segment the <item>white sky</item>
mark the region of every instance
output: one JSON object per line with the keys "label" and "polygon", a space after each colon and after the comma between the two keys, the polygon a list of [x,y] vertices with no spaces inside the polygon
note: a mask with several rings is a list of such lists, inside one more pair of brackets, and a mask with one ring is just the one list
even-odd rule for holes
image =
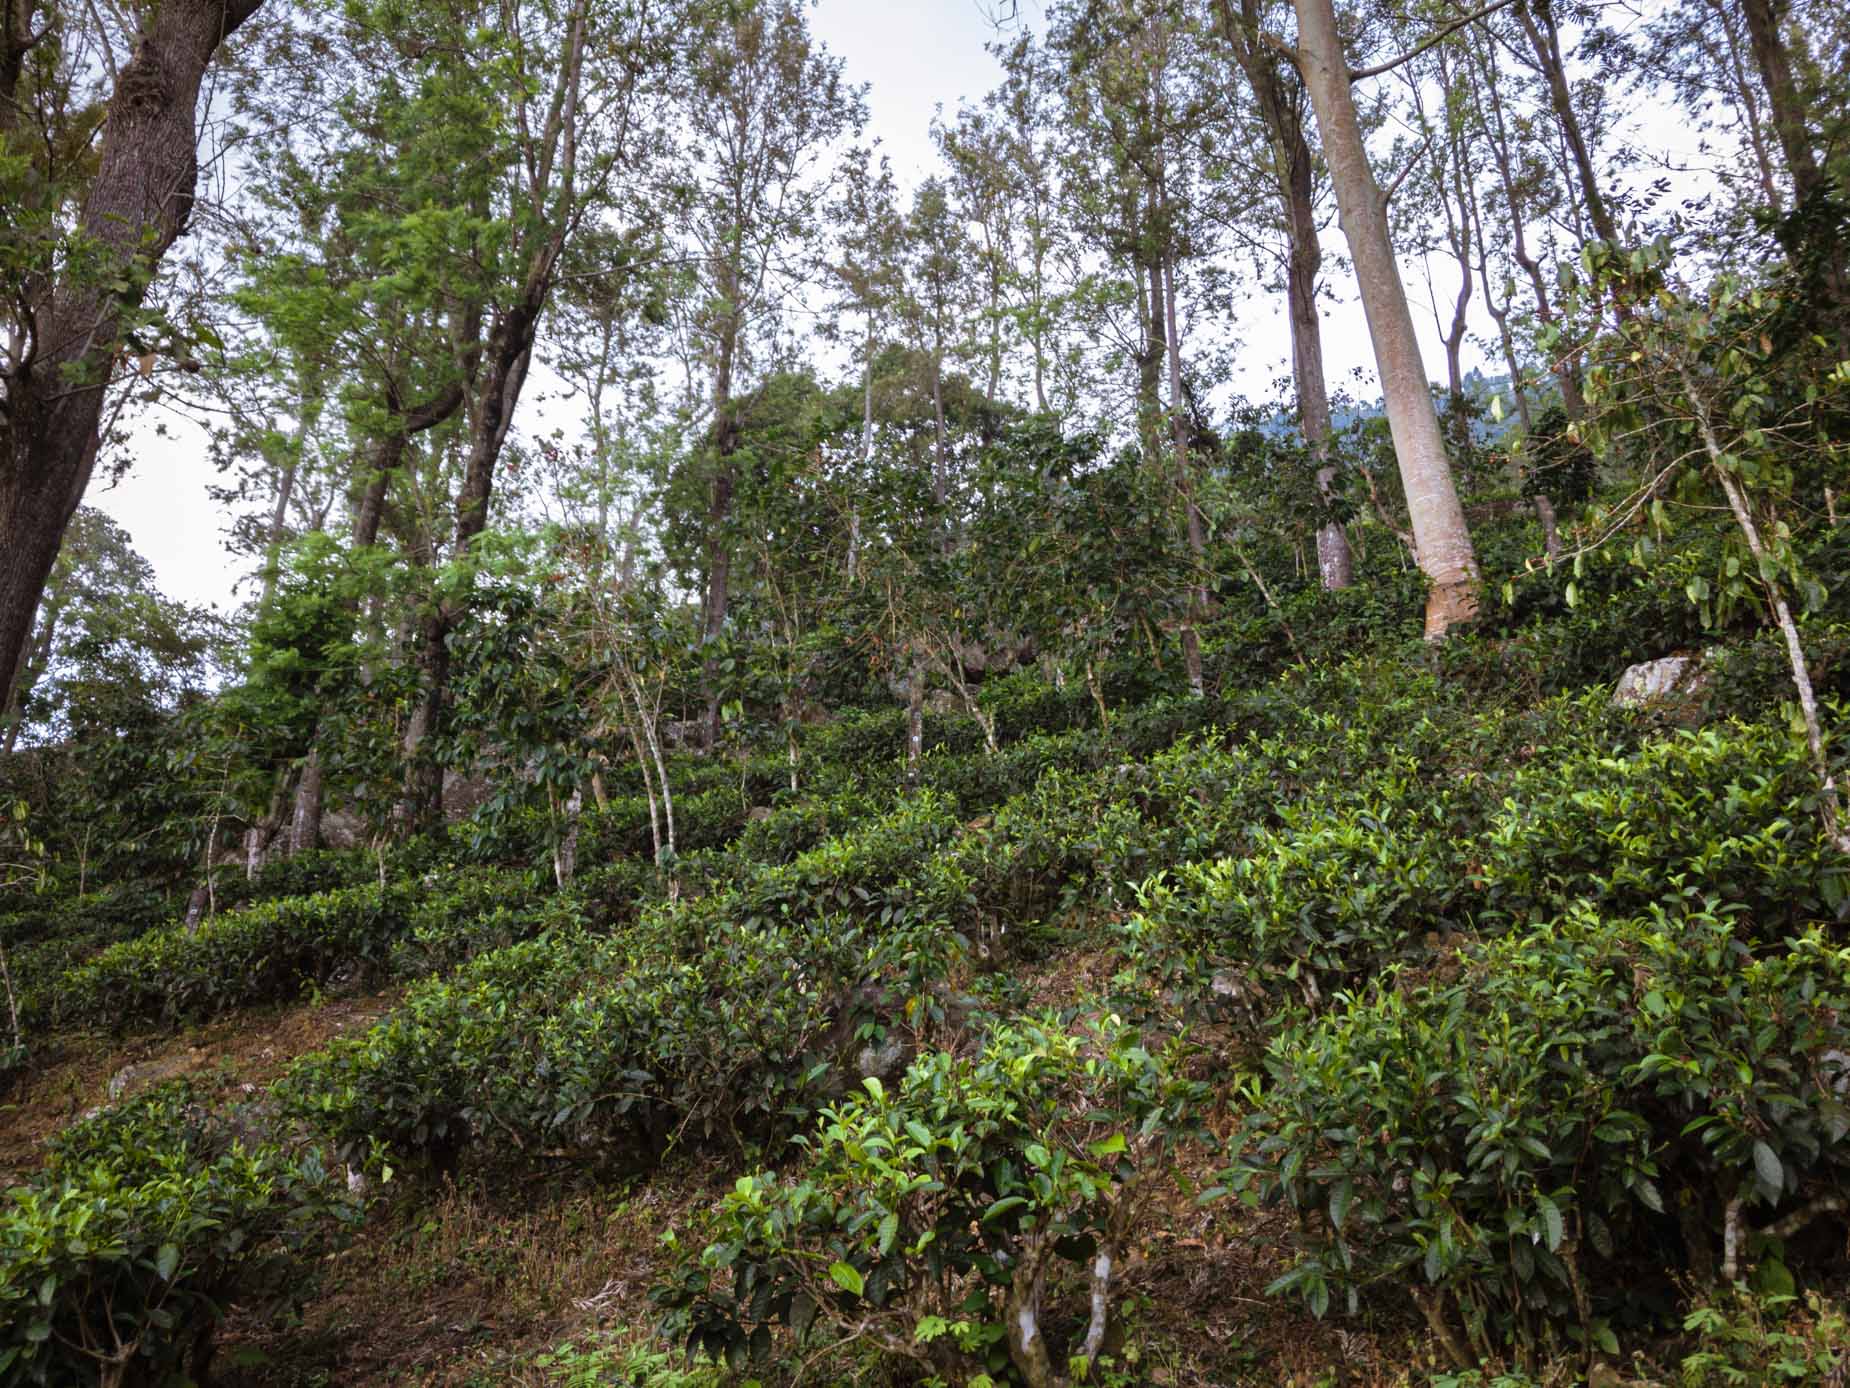
{"label": "white sky", "polygon": [[[812,17],[813,30],[832,52],[844,58],[849,81],[870,83],[868,136],[879,141],[903,187],[909,186],[936,166],[929,130],[934,113],[954,114],[960,100],[979,101],[1001,75],[983,45],[995,37],[992,0],[819,0]],[[141,430],[134,462],[123,482],[105,491],[99,479],[87,499],[121,523],[154,568],[162,592],[189,603],[231,606],[238,573],[221,537],[228,520],[205,492],[214,475],[202,444],[182,430],[177,438],[158,439]],[[1237,326],[1243,347],[1237,386],[1256,397],[1288,370],[1289,345],[1281,295],[1253,299]],[[1374,377],[1365,324],[1345,278],[1331,267],[1325,277],[1337,300],[1326,308],[1326,369],[1331,383],[1346,382],[1356,367]],[[1406,275],[1429,375],[1442,374],[1444,357],[1426,300],[1424,275]],[[1676,117],[1667,112],[1646,114],[1652,144],[1675,144]],[[1040,32],[1041,3],[1021,0],[1022,18]],[[1441,291],[1456,275],[1455,266],[1439,270]],[[1340,237],[1333,227],[1325,234],[1333,252],[1340,249]]]}

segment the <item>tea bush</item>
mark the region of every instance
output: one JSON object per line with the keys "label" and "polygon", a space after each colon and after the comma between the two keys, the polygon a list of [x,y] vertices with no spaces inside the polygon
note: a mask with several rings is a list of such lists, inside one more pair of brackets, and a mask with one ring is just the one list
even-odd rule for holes
{"label": "tea bush", "polygon": [[1649,740],[1628,756],[1587,753],[1537,757],[1516,773],[1486,835],[1482,876],[1486,905],[1515,920],[1542,918],[1576,896],[1595,896],[1614,911],[1627,912],[1690,887],[1743,905],[1766,936],[1774,938],[1808,920],[1841,913],[1847,899],[1846,872],[1817,831],[1812,777],[1803,742],[1777,726],[1730,723]]}
{"label": "tea bush", "polygon": [[235,1007],[286,999],[352,961],[383,971],[393,942],[407,930],[416,896],[410,888],[365,886],[262,905],[204,921],[194,930],[175,925],[112,947],[58,981],[52,994],[53,1013],[62,1024],[95,1024],[123,1028],[135,1025],[166,1025],[213,1016]]}
{"label": "tea bush", "polygon": [[[1044,1386],[1075,1361],[1090,1369],[1101,1353],[1114,1289],[1173,1145],[1185,1134],[1202,1089],[1113,1018],[1075,1036],[1050,1017],[997,1028],[972,1056],[937,1052],[919,1058],[892,1092],[875,1077],[824,1114],[804,1144],[811,1158],[800,1173],[744,1175],[724,1201],[703,1250],[686,1250],[675,1273],[655,1293],[677,1338],[735,1366],[767,1357],[774,1328],[787,1328],[803,1346],[869,1337],[886,1352],[915,1361],[927,1373],[966,1381],[976,1373]],[[1074,1295],[1092,1307],[1083,1335],[1054,1347],[1048,1341],[1056,1303]]]}
{"label": "tea bush", "polygon": [[96,1381],[150,1385],[203,1376],[217,1325],[231,1299],[251,1297],[289,1275],[294,1255],[329,1215],[346,1212],[341,1197],[314,1152],[291,1154],[270,1143],[246,1147],[232,1123],[205,1113],[185,1086],[169,1086],[69,1130],[60,1138],[49,1166],[31,1185],[10,1190],[0,1208],[0,1370],[9,1382],[57,1385]]}
{"label": "tea bush", "polygon": [[1353,1301],[1369,1283],[1395,1279],[1423,1301],[1432,1324],[1457,1328],[1481,1353],[1507,1341],[1532,1342],[1559,1324],[1587,1343],[1611,1346],[1610,1320],[1638,1270],[1661,1275],[1663,1242],[1681,1240],[1685,1265],[1707,1275],[1721,1245],[1742,1246],[1747,1209],[1789,1210],[1839,1182],[1850,1161],[1840,1018],[1850,1003],[1850,954],[1815,929],[1777,945],[1756,947],[1739,911],[1710,901],[1614,919],[1583,903],[1558,920],[1470,948],[1426,977],[1393,971],[1316,1019],[1290,1024],[1270,1043],[1229,1185],[1250,1199],[1282,1199],[1309,1214],[1302,1259],[1277,1288],[1302,1292],[1320,1313],[1334,1294]]}
{"label": "tea bush", "polygon": [[541,889],[526,873],[465,872],[440,891],[432,884],[364,886],[274,902],[207,919],[194,929],[174,925],[114,946],[50,983],[37,1004],[63,1025],[164,1026],[216,1016],[234,1008],[286,1001],[350,968],[373,977],[447,967],[482,948],[532,933],[550,918],[534,909]]}
{"label": "tea bush", "polygon": [[1257,825],[1248,830],[1245,856],[1188,861],[1145,880],[1137,889],[1138,909],[1121,932],[1132,960],[1190,1000],[1218,994],[1263,1017],[1285,997],[1319,1008],[1327,994],[1396,960],[1421,955],[1441,933],[1470,922],[1465,854],[1452,831],[1459,795],[1423,795],[1417,785],[1385,773],[1361,785],[1327,787],[1279,810],[1279,827]]}
{"label": "tea bush", "polygon": [[944,1014],[938,990],[957,955],[955,940],[942,929],[885,927],[877,933],[838,913],[817,912],[776,919],[713,917],[696,951],[678,952],[646,924],[629,935],[601,938],[564,931],[480,958],[453,980],[424,984],[394,1017],[299,1063],[282,1092],[289,1109],[331,1135],[351,1160],[378,1142],[442,1170],[452,1169],[465,1146],[484,1145],[489,1155],[517,1159],[547,1150],[599,1163],[648,1164],[681,1136],[732,1143],[776,1143],[840,1087],[866,1023],[922,1031]]}

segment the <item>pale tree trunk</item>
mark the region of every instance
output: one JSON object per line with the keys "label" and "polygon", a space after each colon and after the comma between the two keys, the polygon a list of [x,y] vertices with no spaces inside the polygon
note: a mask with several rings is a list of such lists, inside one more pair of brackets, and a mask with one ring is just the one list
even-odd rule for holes
{"label": "pale tree trunk", "polygon": [[[710,486],[707,519],[707,569],[703,608],[703,643],[711,647],[724,630],[729,610],[732,553],[730,533],[735,489],[735,455],[739,439],[739,424],[734,413],[731,398],[731,340],[723,345],[715,380],[713,442],[715,471]],[[719,667],[717,657],[710,653],[702,663],[708,701],[705,720],[705,745],[710,752],[718,743],[721,730],[721,699],[718,687]]]}
{"label": "pale tree trunk", "polygon": [[[387,389],[386,402],[392,425],[367,449],[359,494],[354,500],[351,549],[358,552],[376,544],[391,483],[415,435],[429,431],[451,418],[461,406],[465,395],[461,384],[451,384],[420,405],[405,409],[394,386]],[[320,846],[325,786],[318,728],[296,787],[290,844],[291,854],[309,852]],[[467,315],[469,337],[474,338],[480,320],[473,311]],[[348,604],[349,616],[358,616],[357,601]]]}
{"label": "pale tree trunk", "polygon": [[[675,825],[672,793],[661,750],[659,734],[660,685],[653,700],[645,698],[641,680],[625,661],[618,667],[625,684],[622,692],[627,692],[635,714],[631,734],[649,802],[652,838],[656,864],[675,853]],[[659,819],[657,811],[658,790],[661,812]]]}
{"label": "pale tree trunk", "polygon": [[1370,331],[1421,569],[1430,585],[1425,624],[1425,637],[1434,641],[1478,613],[1481,578],[1434,408],[1389,230],[1385,198],[1368,163],[1331,0],[1293,0],[1299,24],[1299,64],[1314,107]]}
{"label": "pale tree trunk", "polygon": [[916,644],[911,656],[907,688],[908,696],[907,744],[906,779],[908,786],[916,787],[921,773],[923,740],[923,709],[925,693],[925,664],[917,650]]}
{"label": "pale tree trunk", "polygon": [[[1337,467],[1329,460],[1333,426],[1325,373],[1315,286],[1322,255],[1309,194],[1309,172],[1306,166],[1302,206],[1294,189],[1291,241],[1287,264],[1287,287],[1294,385],[1300,413],[1300,429],[1315,462],[1317,490],[1326,507],[1333,502]],[[1320,582],[1326,591],[1343,590],[1353,585],[1353,557],[1344,525],[1337,519],[1326,519],[1317,527],[1316,544]]]}
{"label": "pale tree trunk", "polygon": [[271,606],[278,580],[288,514],[308,433],[310,404],[307,387],[298,389],[296,429],[282,463],[267,534],[259,611],[267,612]]}
{"label": "pale tree trunk", "polygon": [[1776,621],[1786,645],[1790,671],[1797,696],[1814,771],[1820,784],[1819,817],[1827,839],[1839,853],[1850,853],[1850,835],[1844,831],[1838,791],[1825,748],[1818,702],[1797,625],[1743,490],[1729,465],[1698,383],[1686,365],[1678,367],[1685,394],[1693,410],[1710,464],[1753,556]]}
{"label": "pale tree trunk", "polygon": [[564,804],[566,827],[552,854],[556,887],[562,891],[569,889],[574,879],[577,856],[581,813],[583,801],[582,788],[575,788]]}
{"label": "pale tree trunk", "polygon": [[[44,284],[34,293],[5,369],[5,415],[0,417],[0,690],[10,694],[44,587],[65,533],[88,484],[97,454],[105,392],[123,342],[123,314],[141,304],[160,261],[187,224],[198,178],[196,109],[203,73],[225,39],[256,11],[261,0],[164,0],[144,14],[134,53],[117,75],[104,115],[96,168],[77,214],[75,232],[93,254],[82,257],[90,268]],[[21,5],[7,4],[0,42],[0,138],[14,136],[24,56],[33,43]]]}
{"label": "pale tree trunk", "polygon": [[861,535],[858,491],[871,472],[874,441],[873,383],[875,342],[871,318],[865,346],[866,357],[863,386],[863,412],[861,436],[861,464],[862,474],[856,485],[857,496],[851,507],[849,519],[849,543],[847,559],[847,578],[852,583],[858,581]]}
{"label": "pale tree trunk", "polygon": [[320,848],[323,805],[323,771],[319,750],[312,747],[304,763],[296,794],[291,830],[290,852],[293,857]]}
{"label": "pale tree trunk", "polygon": [[1160,266],[1152,262],[1133,269],[1139,297],[1139,315],[1145,325],[1142,349],[1137,358],[1138,374],[1138,420],[1143,448],[1151,466],[1155,467],[1165,450],[1163,446],[1161,382],[1166,353],[1166,334],[1163,315]]}
{"label": "pale tree trunk", "polygon": [[1187,423],[1183,414],[1183,388],[1173,266],[1166,266],[1162,274],[1163,308],[1171,401],[1171,417],[1178,482],[1185,509],[1186,532],[1193,569],[1187,600],[1187,612],[1181,635],[1186,677],[1193,697],[1204,697],[1205,689],[1198,625],[1206,616],[1206,546],[1205,525],[1196,497],[1187,439]]}

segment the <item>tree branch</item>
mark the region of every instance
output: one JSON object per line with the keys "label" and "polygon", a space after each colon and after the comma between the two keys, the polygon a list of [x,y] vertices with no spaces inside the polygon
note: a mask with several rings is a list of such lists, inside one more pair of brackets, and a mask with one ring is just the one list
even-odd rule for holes
{"label": "tree branch", "polygon": [[1411,49],[1389,60],[1362,69],[1350,69],[1348,75],[1351,83],[1384,74],[1412,60],[1442,41],[1453,33],[1511,4],[1515,0],[1493,0],[1488,4],[1443,26]]}

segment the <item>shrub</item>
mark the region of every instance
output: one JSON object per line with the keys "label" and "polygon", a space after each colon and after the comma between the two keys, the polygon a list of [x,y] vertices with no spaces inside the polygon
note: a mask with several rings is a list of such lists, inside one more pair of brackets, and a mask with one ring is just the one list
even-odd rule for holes
{"label": "shrub", "polygon": [[1565,756],[1539,755],[1515,773],[1485,838],[1482,880],[1486,906],[1515,920],[1546,918],[1565,900],[1591,895],[1621,914],[1678,894],[1685,886],[1742,905],[1768,939],[1846,906],[1846,871],[1821,839],[1812,803],[1815,787],[1803,744],[1775,726],[1730,723],[1649,740],[1629,755],[1574,751]]}
{"label": "shrub", "polygon": [[195,930],[173,925],[112,947],[54,981],[37,1003],[64,1025],[157,1026],[210,1018],[235,1008],[287,1001],[351,968],[375,977],[451,966],[481,949],[533,933],[555,917],[537,906],[541,890],[532,875],[466,871],[439,889],[435,882],[358,887],[264,904],[205,920]]}
{"label": "shrub", "polygon": [[[826,1112],[805,1144],[812,1159],[798,1176],[761,1173],[740,1178],[722,1205],[704,1251],[684,1255],[674,1275],[654,1292],[678,1338],[734,1365],[768,1354],[773,1327],[787,1327],[804,1344],[869,1336],[888,1352],[914,1360],[932,1375],[1017,1374],[1032,1386],[1064,1381],[1055,1368],[1098,1359],[1115,1279],[1200,1090],[1114,1019],[1075,1037],[1050,1018],[999,1028],[973,1057],[937,1052],[918,1059],[892,1093],[877,1078]],[[1087,1287],[1093,1309],[1084,1336],[1054,1349],[1048,1344],[1052,1304],[1075,1284]]]}
{"label": "shrub", "polygon": [[1260,1012],[1286,995],[1318,1008],[1328,994],[1399,958],[1421,955],[1437,934],[1463,917],[1467,877],[1463,857],[1451,831],[1452,810],[1447,798],[1425,798],[1385,776],[1369,787],[1335,789],[1282,811],[1283,825],[1253,828],[1246,856],[1187,862],[1145,880],[1137,890],[1139,911],[1125,924],[1124,938],[1133,957],[1188,998],[1214,993]]}
{"label": "shrub", "polygon": [[375,1140],[442,1170],[452,1169],[466,1145],[485,1145],[491,1155],[519,1158],[543,1149],[601,1163],[647,1165],[677,1138],[777,1144],[839,1089],[864,1025],[928,1028],[944,1009],[936,990],[956,956],[956,943],[942,928],[885,926],[877,933],[837,912],[739,919],[720,912],[706,923],[699,948],[679,957],[659,933],[677,924],[673,911],[625,936],[601,939],[564,931],[478,959],[456,979],[415,989],[397,1016],[301,1062],[281,1091],[287,1108],[332,1135],[350,1160],[368,1151]]}
{"label": "shrub", "polygon": [[167,1025],[214,1016],[232,1008],[293,997],[309,984],[326,981],[340,966],[353,962],[383,971],[392,943],[407,929],[416,897],[410,888],[366,886],[261,905],[204,921],[194,931],[176,925],[112,947],[58,981],[52,996],[54,1016],[65,1025]]}
{"label": "shrub", "polygon": [[232,1297],[249,1297],[288,1269],[292,1255],[324,1217],[343,1208],[316,1154],[289,1155],[275,1145],[244,1146],[231,1124],[206,1116],[183,1086],[169,1086],[70,1130],[59,1140],[51,1164],[33,1185],[10,1191],[0,1209],[0,1371],[12,1382],[58,1385],[95,1381],[127,1385],[164,1384],[183,1372],[202,1378],[216,1327]]}
{"label": "shrub", "polygon": [[1716,1245],[1741,1246],[1749,1207],[1797,1207],[1803,1223],[1811,1196],[1834,1186],[1850,1163],[1839,1018],[1850,1004],[1850,955],[1815,932],[1756,952],[1730,912],[1710,905],[1609,920],[1584,903],[1556,921],[1473,948],[1425,979],[1393,972],[1316,1020],[1289,1025],[1270,1045],[1229,1184],[1250,1199],[1284,1199],[1309,1215],[1302,1259],[1273,1289],[1301,1291],[1316,1310],[1383,1277],[1407,1286],[1444,1334],[1459,1327],[1478,1353],[1507,1342],[1532,1343],[1552,1324],[1611,1349],[1608,1316],[1627,1292],[1664,1271],[1663,1242],[1681,1237],[1685,1263],[1701,1276],[1714,1270]]}

